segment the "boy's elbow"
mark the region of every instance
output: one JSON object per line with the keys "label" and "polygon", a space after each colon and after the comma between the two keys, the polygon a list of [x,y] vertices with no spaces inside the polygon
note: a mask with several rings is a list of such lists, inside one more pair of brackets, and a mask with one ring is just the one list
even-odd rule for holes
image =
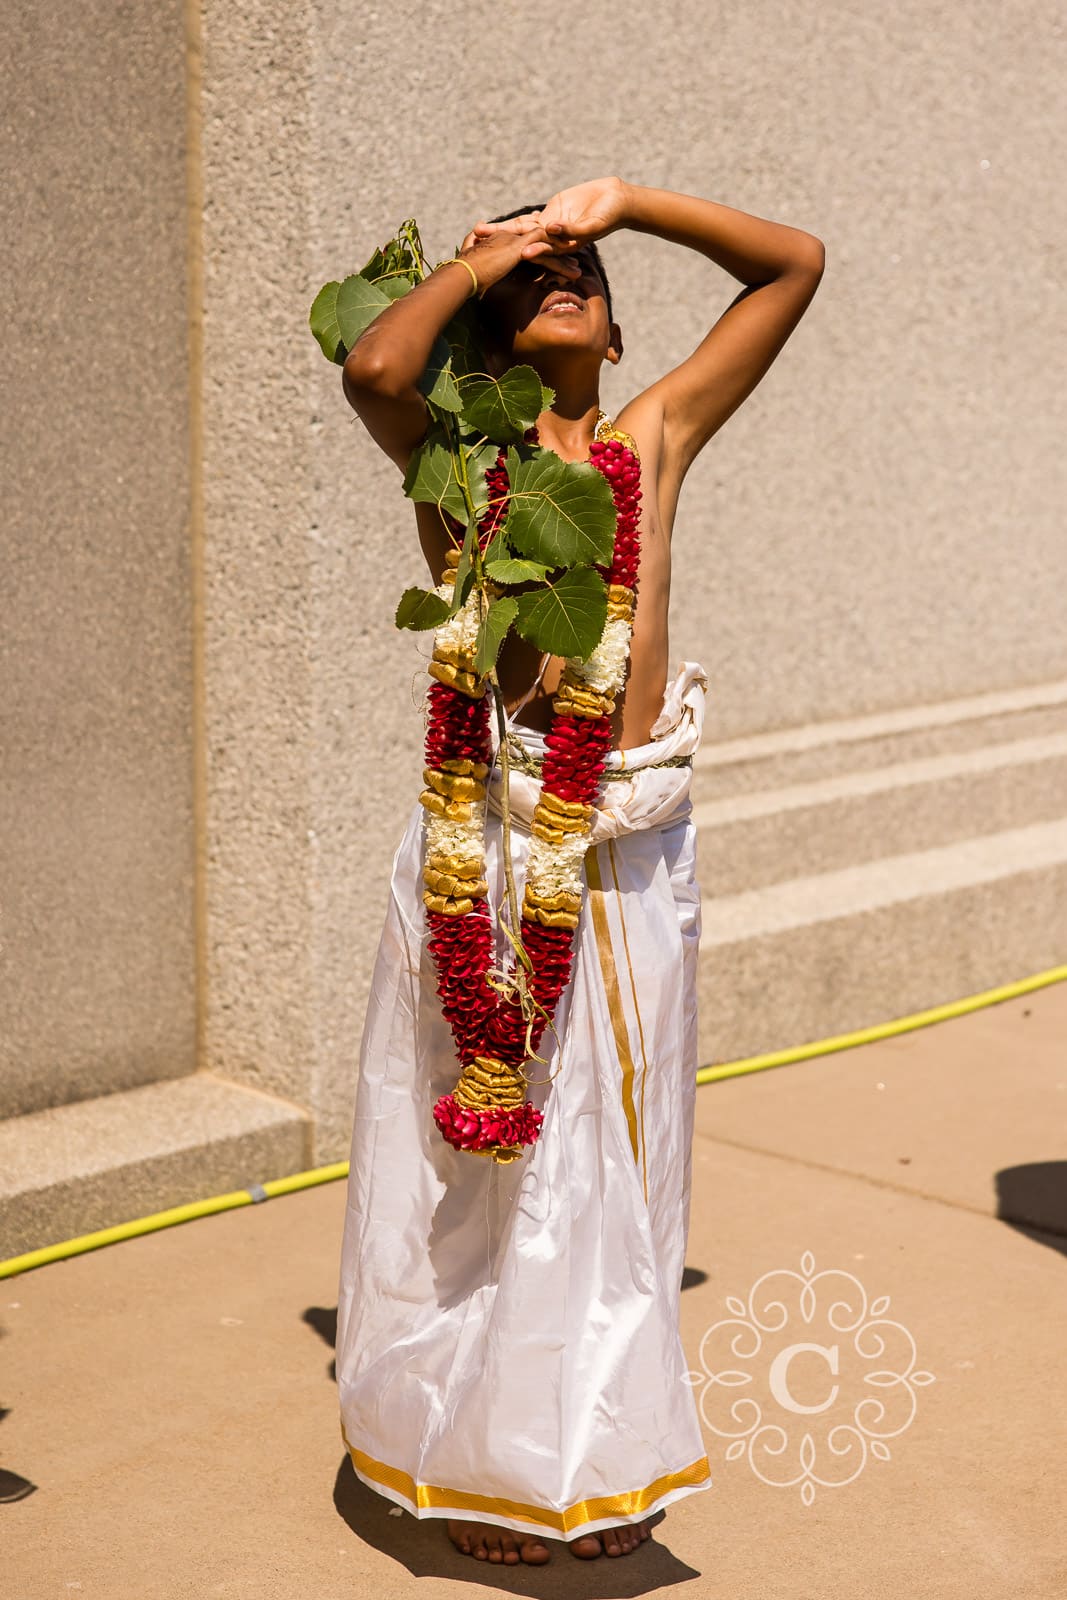
{"label": "boy's elbow", "polygon": [[362,416],[378,402],[391,402],[408,398],[411,386],[404,382],[393,366],[372,351],[360,352],[357,344],[348,355],[343,365],[343,388],[345,396],[352,408]]}
{"label": "boy's elbow", "polygon": [[346,357],[343,366],[343,384],[346,395],[351,399],[357,395],[388,393],[389,385],[388,366],[379,354],[372,349],[365,351],[361,349],[361,344],[358,340]]}
{"label": "boy's elbow", "polygon": [[825,265],[825,247],[822,241],[816,236],[812,234],[804,234],[799,254],[798,264],[813,273],[817,278],[822,276]]}

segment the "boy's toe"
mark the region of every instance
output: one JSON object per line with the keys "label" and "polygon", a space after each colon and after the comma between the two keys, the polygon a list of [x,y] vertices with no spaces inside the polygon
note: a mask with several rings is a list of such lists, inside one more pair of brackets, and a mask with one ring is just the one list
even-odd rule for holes
{"label": "boy's toe", "polygon": [[550,1559],[550,1552],[546,1544],[535,1538],[521,1540],[519,1551],[522,1560],[530,1564],[542,1564]]}

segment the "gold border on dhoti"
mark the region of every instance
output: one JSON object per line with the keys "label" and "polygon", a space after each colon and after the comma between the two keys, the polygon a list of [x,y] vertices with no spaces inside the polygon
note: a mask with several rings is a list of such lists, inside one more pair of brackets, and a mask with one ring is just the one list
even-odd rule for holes
{"label": "gold border on dhoti", "polygon": [[517,1501],[434,1485],[416,1483],[406,1472],[379,1461],[354,1446],[348,1441],[342,1418],[341,1433],[353,1466],[360,1475],[372,1480],[375,1485],[392,1491],[420,1509],[464,1510],[509,1517],[564,1536],[590,1522],[610,1517],[636,1516],[647,1510],[658,1498],[676,1489],[711,1485],[710,1463],[706,1454],[680,1470],[662,1476],[646,1487],[612,1496],[604,1496],[577,1502],[561,1511]]}

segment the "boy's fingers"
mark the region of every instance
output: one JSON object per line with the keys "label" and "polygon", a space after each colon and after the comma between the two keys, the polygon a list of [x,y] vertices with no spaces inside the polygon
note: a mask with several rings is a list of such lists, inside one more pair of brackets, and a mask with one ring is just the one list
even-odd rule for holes
{"label": "boy's fingers", "polygon": [[546,241],[536,241],[523,247],[519,254],[522,259],[531,260],[537,259],[545,266],[562,275],[576,277],[581,276],[581,267],[571,258],[554,252],[550,243]]}
{"label": "boy's fingers", "polygon": [[526,255],[531,252],[539,254],[550,254],[555,257],[560,258],[572,255],[578,247],[577,241],[569,240],[552,239],[535,241],[523,246],[521,254]]}
{"label": "boy's fingers", "polygon": [[578,278],[582,275],[580,267],[575,263],[563,257],[556,257],[550,252],[543,252],[536,247],[530,247],[528,252],[524,251],[523,255],[525,259],[537,261],[538,265],[562,278],[573,279]]}
{"label": "boy's fingers", "polygon": [[475,231],[481,236],[488,236],[500,232],[507,232],[521,234],[541,229],[540,213],[525,213],[516,218],[508,219],[502,222],[496,223],[481,221],[475,225]]}

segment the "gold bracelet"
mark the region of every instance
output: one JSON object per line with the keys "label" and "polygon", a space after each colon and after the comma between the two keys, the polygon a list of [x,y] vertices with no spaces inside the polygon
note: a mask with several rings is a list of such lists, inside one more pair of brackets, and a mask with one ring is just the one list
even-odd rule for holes
{"label": "gold bracelet", "polygon": [[476,294],[480,296],[481,292],[481,287],[476,273],[470,262],[459,255],[456,255],[440,265],[444,265],[456,263],[462,265],[471,276],[471,289],[467,297],[469,299]]}

